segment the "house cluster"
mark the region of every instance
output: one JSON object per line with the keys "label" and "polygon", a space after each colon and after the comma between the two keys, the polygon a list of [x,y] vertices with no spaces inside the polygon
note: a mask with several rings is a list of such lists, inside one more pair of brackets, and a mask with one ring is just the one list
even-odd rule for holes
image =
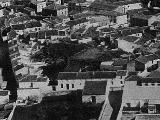
{"label": "house cluster", "polygon": [[[37,94],[46,90],[57,92],[82,90],[82,98],[84,102],[103,103],[106,99],[107,91],[116,91],[123,90],[122,104],[117,119],[140,119],[144,113],[151,113],[159,114],[159,100],[158,96],[160,59],[160,12],[158,9],[154,10],[143,8],[140,0],[104,0],[84,0],[80,1],[76,0],[56,0],[30,0],[30,2],[26,2],[25,0],[1,0],[0,15],[0,24],[2,32],[3,41],[8,41],[9,50],[12,66],[19,84],[20,95],[25,91],[29,91],[26,95],[21,97],[26,97],[33,93],[31,90],[34,89]],[[67,67],[54,78],[52,86],[48,86],[49,79],[40,75],[42,71],[38,68],[45,65],[44,61],[40,61],[36,62],[31,60],[30,57],[41,50],[46,44],[66,43],[70,45],[80,45],[85,44],[87,47],[81,51],[70,56]],[[147,114],[145,114],[144,117],[151,117]]]}

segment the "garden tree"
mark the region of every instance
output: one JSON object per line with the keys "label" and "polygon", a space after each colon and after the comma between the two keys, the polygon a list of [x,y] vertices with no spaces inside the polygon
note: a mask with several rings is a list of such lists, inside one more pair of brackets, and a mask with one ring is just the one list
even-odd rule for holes
{"label": "garden tree", "polygon": [[57,43],[53,44],[49,44],[48,46],[46,45],[42,48],[38,52],[31,56],[31,59],[36,61],[40,61],[44,60],[47,64],[46,66],[42,66],[41,69],[43,70],[42,74],[45,76],[47,76],[50,80],[54,80],[56,77],[58,73],[58,72],[62,72],[68,64],[68,58],[76,53],[77,53],[84,49],[89,48],[84,44],[79,44],[75,45],[77,44],[63,43]]}

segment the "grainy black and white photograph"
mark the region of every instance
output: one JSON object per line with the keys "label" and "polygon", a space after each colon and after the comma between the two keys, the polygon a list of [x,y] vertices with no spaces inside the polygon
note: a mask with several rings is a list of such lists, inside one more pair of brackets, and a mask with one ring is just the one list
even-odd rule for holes
{"label": "grainy black and white photograph", "polygon": [[160,0],[0,0],[0,120],[160,120]]}

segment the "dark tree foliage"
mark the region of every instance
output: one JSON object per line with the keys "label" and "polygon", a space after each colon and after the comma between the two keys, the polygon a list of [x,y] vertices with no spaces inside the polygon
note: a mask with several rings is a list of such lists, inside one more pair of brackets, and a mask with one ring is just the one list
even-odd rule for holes
{"label": "dark tree foliage", "polygon": [[154,7],[160,7],[160,1],[158,0],[140,0],[142,4],[142,5],[144,8],[148,8],[148,3],[151,2],[150,5],[149,9],[152,9]]}
{"label": "dark tree foliage", "polygon": [[[3,81],[7,81],[7,84],[6,89],[9,90],[10,90],[12,98],[12,100],[16,100],[17,93],[16,89],[17,91],[18,84],[16,80],[14,72],[12,68],[12,65],[11,60],[9,54],[8,42],[7,41],[3,41],[2,37],[0,34],[0,68],[2,68],[2,71]],[[2,35],[6,35],[10,30],[5,30],[1,32],[2,34]]]}

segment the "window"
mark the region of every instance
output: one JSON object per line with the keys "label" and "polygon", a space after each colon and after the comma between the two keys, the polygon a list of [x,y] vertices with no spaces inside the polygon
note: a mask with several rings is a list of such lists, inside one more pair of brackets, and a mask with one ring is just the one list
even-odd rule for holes
{"label": "window", "polygon": [[63,88],[63,84],[61,84],[61,88]]}
{"label": "window", "polygon": [[148,83],[145,83],[145,86],[148,86]]}
{"label": "window", "polygon": [[154,84],[156,83],[151,83],[152,86],[156,85]]}
{"label": "window", "polygon": [[74,84],[72,84],[72,88],[74,88]]}
{"label": "window", "polygon": [[120,76],[120,79],[122,79],[122,76]]}
{"label": "window", "polygon": [[68,91],[69,89],[69,84],[66,84],[66,87]]}
{"label": "window", "polygon": [[123,84],[123,81],[120,81],[121,84]]}
{"label": "window", "polygon": [[111,81],[112,86],[113,85],[113,81]]}

